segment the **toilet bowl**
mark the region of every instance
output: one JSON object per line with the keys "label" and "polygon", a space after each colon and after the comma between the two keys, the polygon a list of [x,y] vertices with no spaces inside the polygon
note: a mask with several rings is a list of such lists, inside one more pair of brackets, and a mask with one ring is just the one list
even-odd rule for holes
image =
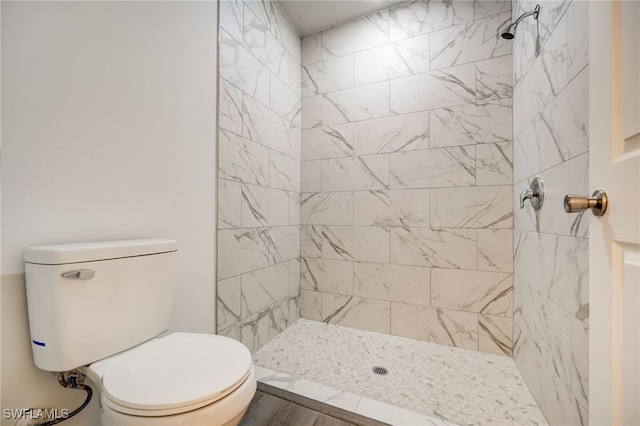
{"label": "toilet bowl", "polygon": [[152,425],[237,425],[256,391],[256,380],[250,354],[246,347],[232,339],[223,336],[189,333],[175,333],[156,339],[119,354],[97,362],[82,369],[94,383],[98,383],[101,413],[101,424],[105,426]]}
{"label": "toilet bowl", "polygon": [[100,242],[29,247],[25,252],[25,268],[30,332],[34,362],[41,370],[59,372],[81,369],[95,385],[95,396],[99,398],[103,426],[162,425],[234,426],[239,423],[256,390],[256,381],[250,352],[243,344],[230,338],[209,334],[177,333],[161,336],[169,327],[177,270],[177,240],[153,239]]}

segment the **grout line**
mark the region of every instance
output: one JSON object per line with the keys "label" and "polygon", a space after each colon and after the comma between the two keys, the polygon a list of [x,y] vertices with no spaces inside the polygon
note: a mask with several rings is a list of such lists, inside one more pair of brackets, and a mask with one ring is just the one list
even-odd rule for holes
{"label": "grout line", "polygon": [[353,411],[354,413],[358,413],[358,410],[361,402],[363,398],[362,396],[359,396],[358,401],[356,404],[356,405]]}

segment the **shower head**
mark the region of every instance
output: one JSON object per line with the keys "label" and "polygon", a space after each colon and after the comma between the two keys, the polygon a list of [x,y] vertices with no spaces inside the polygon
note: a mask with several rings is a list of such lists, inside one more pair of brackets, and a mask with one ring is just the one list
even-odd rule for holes
{"label": "shower head", "polygon": [[519,23],[525,18],[529,16],[533,16],[536,21],[539,15],[540,7],[537,3],[533,11],[527,12],[518,17],[515,22],[513,22],[501,33],[501,37],[505,39],[510,40],[515,37],[516,28]]}
{"label": "shower head", "polygon": [[512,30],[512,25],[508,25],[510,26],[503,32],[502,31],[501,37],[505,39],[510,40],[514,38],[515,36],[514,34],[516,29]]}

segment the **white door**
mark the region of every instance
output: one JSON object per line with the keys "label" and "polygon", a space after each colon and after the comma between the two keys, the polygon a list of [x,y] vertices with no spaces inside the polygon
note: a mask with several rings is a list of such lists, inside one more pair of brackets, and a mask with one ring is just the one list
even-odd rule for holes
{"label": "white door", "polygon": [[590,225],[590,373],[589,396],[590,425],[640,425],[640,1],[590,1],[589,41],[590,45],[590,190],[604,190],[609,198],[608,209],[602,217],[591,216]]}

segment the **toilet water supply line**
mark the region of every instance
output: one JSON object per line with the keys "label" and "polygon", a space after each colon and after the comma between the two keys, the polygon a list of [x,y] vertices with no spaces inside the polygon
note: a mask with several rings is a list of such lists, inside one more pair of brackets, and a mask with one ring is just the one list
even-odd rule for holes
{"label": "toilet water supply line", "polygon": [[50,426],[67,420],[82,411],[89,403],[91,401],[93,392],[91,387],[83,383],[86,375],[77,370],[73,370],[68,372],[60,372],[57,376],[59,384],[65,388],[83,390],[87,392],[86,400],[75,410],[64,416],[43,423],[39,423],[39,426]]}

